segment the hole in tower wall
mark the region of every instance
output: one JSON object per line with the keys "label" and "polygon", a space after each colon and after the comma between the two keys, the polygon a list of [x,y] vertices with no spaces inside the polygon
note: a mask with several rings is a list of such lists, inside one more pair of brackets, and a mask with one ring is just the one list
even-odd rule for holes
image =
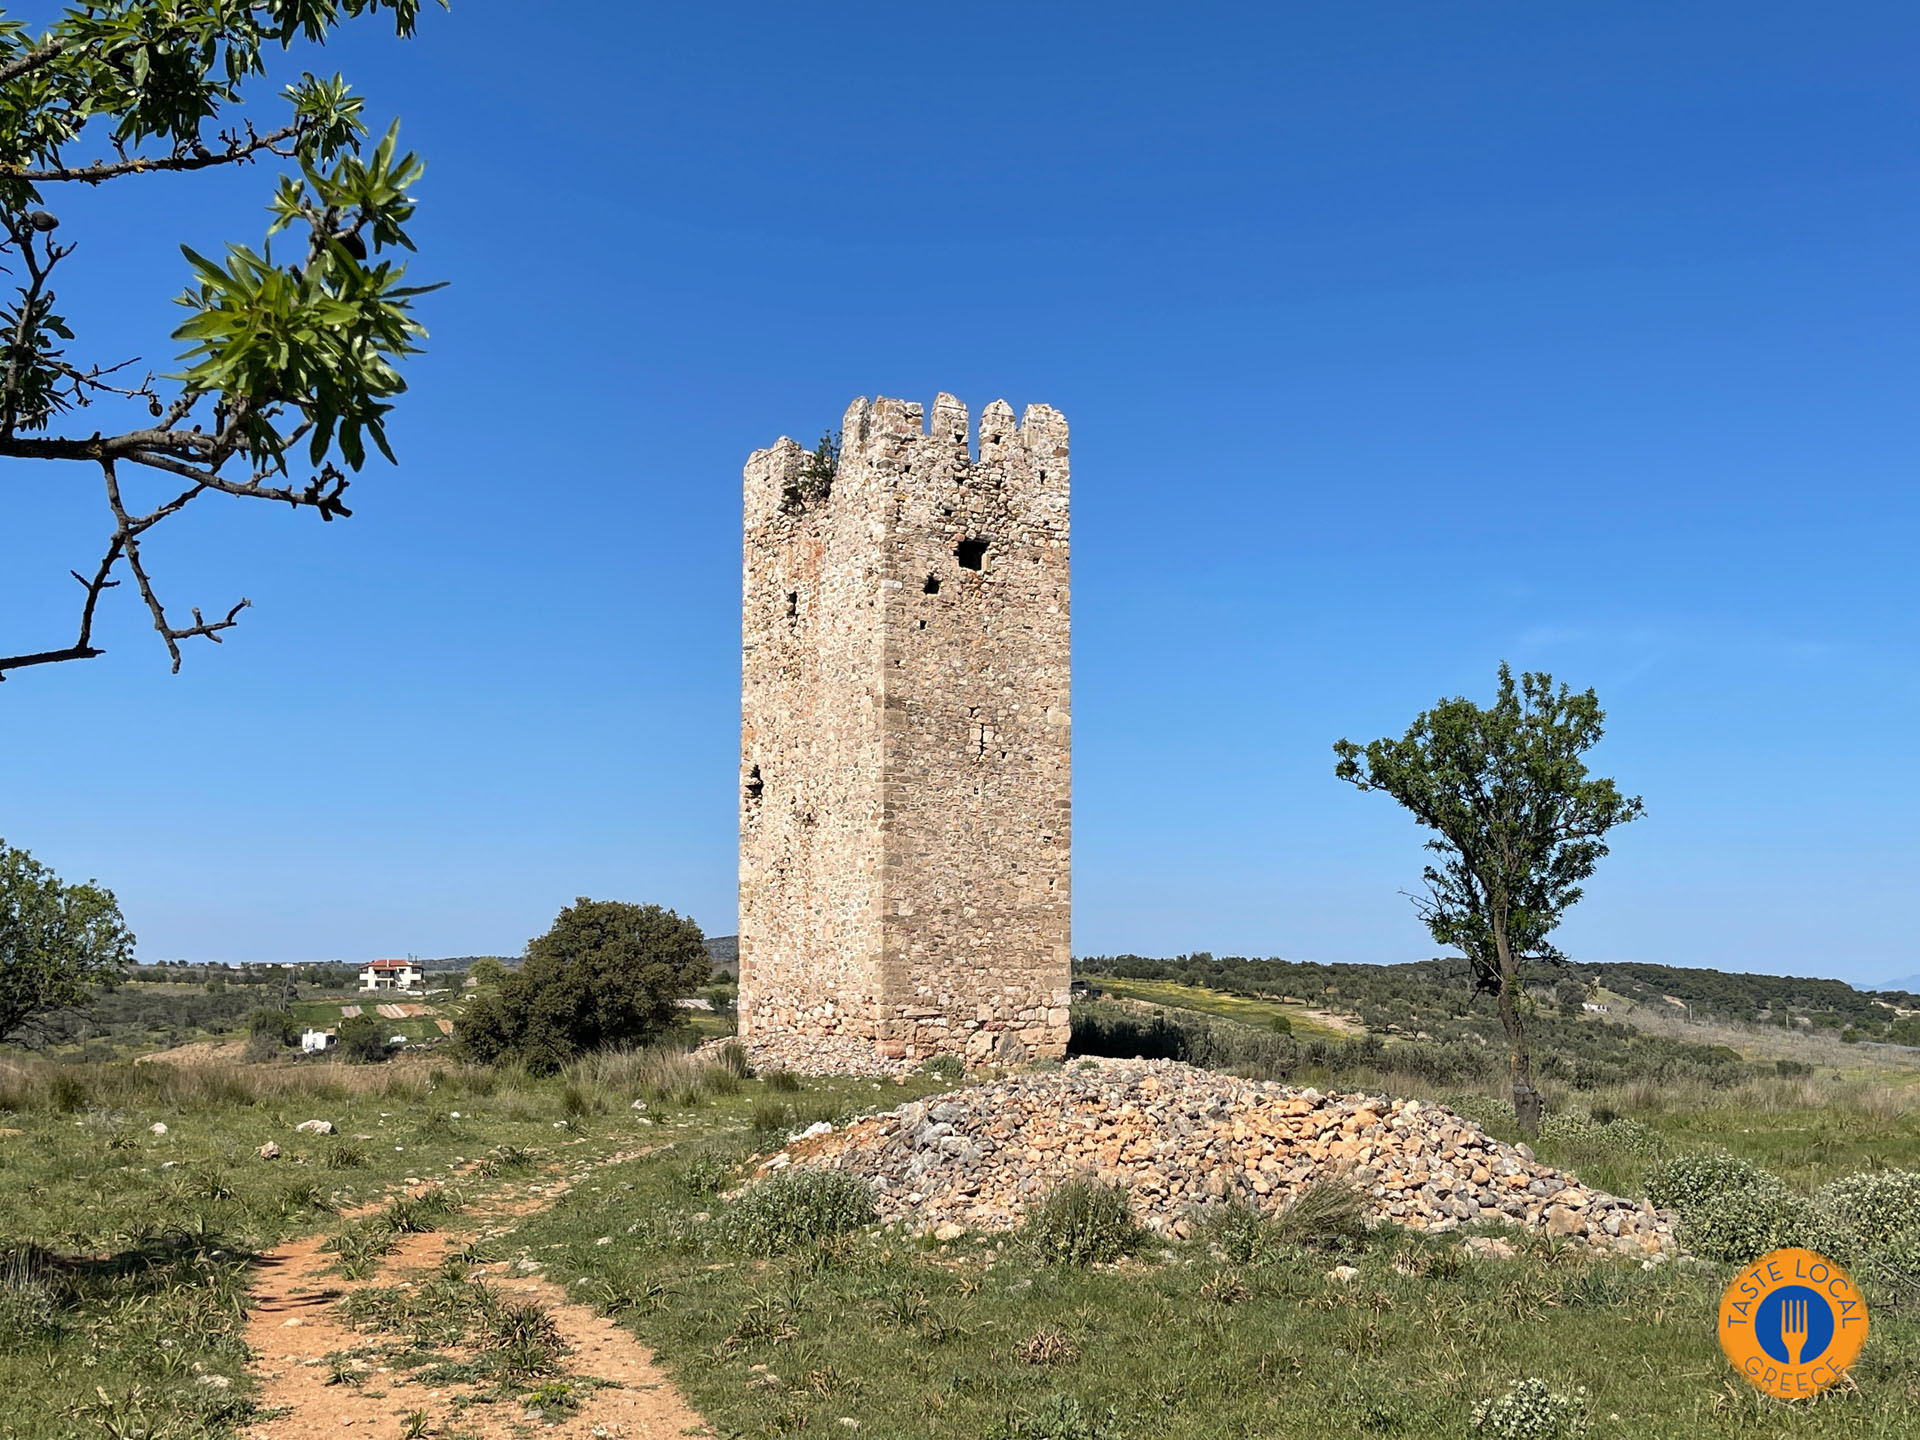
{"label": "hole in tower wall", "polygon": [[790,591],[786,595],[787,604],[786,615],[790,618],[797,618],[798,612],[798,591]]}
{"label": "hole in tower wall", "polygon": [[940,582],[935,575],[929,574],[924,582],[923,593],[930,595],[938,595],[940,588]]}
{"label": "hole in tower wall", "polygon": [[959,564],[964,568],[977,571],[982,569],[984,557],[987,549],[987,541],[979,539],[962,539],[956,548],[955,554]]}
{"label": "hole in tower wall", "polygon": [[755,765],[751,768],[744,787],[746,798],[750,801],[757,802],[761,800],[764,792],[764,783],[759,766]]}

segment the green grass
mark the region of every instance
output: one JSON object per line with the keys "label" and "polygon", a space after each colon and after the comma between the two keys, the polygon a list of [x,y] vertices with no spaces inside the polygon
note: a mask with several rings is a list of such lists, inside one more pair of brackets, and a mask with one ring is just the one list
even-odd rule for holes
{"label": "green grass", "polygon": [[[1365,1242],[1250,1222],[1173,1248],[1148,1239],[1115,1268],[1044,1264],[1017,1237],[968,1237],[944,1246],[860,1228],[762,1258],[726,1221],[739,1160],[813,1117],[841,1119],[947,1088],[939,1081],[702,1078],[675,1056],[599,1057],[548,1079],[454,1066],[269,1066],[177,1073],[155,1066],[1,1068],[0,1140],[0,1247],[19,1257],[0,1336],[0,1439],[148,1433],[190,1439],[238,1434],[253,1404],[239,1336],[253,1252],[299,1232],[349,1235],[342,1265],[393,1222],[459,1228],[456,1218],[390,1204],[389,1188],[482,1161],[463,1189],[529,1178],[557,1159],[598,1159],[653,1143],[654,1152],[586,1176],[552,1211],[521,1221],[511,1243],[656,1348],[678,1383],[725,1437],[837,1432],[849,1417],[867,1434],[960,1440],[1369,1435],[1464,1436],[1472,1408],[1528,1376],[1593,1392],[1596,1436],[1894,1437],[1920,1433],[1920,1321],[1878,1312],[1856,1393],[1793,1409],[1762,1401],[1731,1375],[1714,1342],[1712,1317],[1724,1276],[1713,1269],[1587,1263],[1540,1246],[1512,1265],[1460,1262],[1458,1249],[1394,1233]],[[1582,1137],[1539,1144],[1542,1157],[1633,1195],[1650,1154],[1723,1145],[1805,1188],[1871,1163],[1920,1168],[1920,1115],[1912,1091],[1825,1078],[1739,1086],[1640,1085],[1555,1099],[1563,1109],[1626,1114],[1652,1135],[1652,1151]],[[453,1329],[470,1340],[494,1323],[479,1292],[444,1288],[364,1315],[368,1344],[404,1346]],[[539,1337],[518,1334],[509,1316],[495,1334],[514,1387],[539,1382]],[[311,1116],[333,1120],[337,1136],[299,1136],[292,1126]],[[452,1341],[432,1364],[480,1364]],[[1484,1096],[1456,1099],[1511,1132]],[[1383,1081],[1359,1075],[1312,1078],[1323,1088]],[[347,1222],[334,1211],[378,1205],[386,1215]],[[1350,1286],[1325,1278],[1343,1260],[1361,1271]],[[254,1153],[269,1138],[283,1149],[270,1163]]]}
{"label": "green grass", "polygon": [[1277,1000],[1244,996],[1170,982],[1087,976],[1088,981],[1115,997],[1149,1004],[1184,1009],[1266,1029],[1275,1017],[1284,1017],[1297,1037],[1341,1039],[1357,1032],[1358,1027],[1344,1029],[1308,1014],[1307,1005],[1284,1004]]}
{"label": "green grass", "polygon": [[[578,1190],[515,1237],[549,1258],[550,1270],[653,1346],[680,1386],[724,1436],[836,1433],[845,1417],[870,1434],[975,1440],[982,1436],[1173,1437],[1467,1436],[1471,1409],[1528,1376],[1592,1392],[1596,1437],[1798,1436],[1864,1439],[1920,1434],[1920,1324],[1913,1315],[1878,1314],[1855,1392],[1797,1408],[1762,1400],[1732,1374],[1716,1346],[1714,1316],[1724,1274],[1708,1268],[1589,1261],[1541,1243],[1510,1264],[1461,1260],[1459,1246],[1388,1231],[1343,1254],[1296,1243],[1278,1226],[1264,1243],[1236,1243],[1237,1262],[1206,1236],[1173,1248],[1151,1240],[1120,1265],[1093,1269],[1038,1263],[1017,1238],[972,1236],[943,1246],[872,1230],[767,1260],[731,1248],[718,1202],[686,1183],[684,1163],[665,1153],[606,1171],[599,1190]],[[1348,1285],[1326,1275],[1344,1257],[1361,1273]]]}

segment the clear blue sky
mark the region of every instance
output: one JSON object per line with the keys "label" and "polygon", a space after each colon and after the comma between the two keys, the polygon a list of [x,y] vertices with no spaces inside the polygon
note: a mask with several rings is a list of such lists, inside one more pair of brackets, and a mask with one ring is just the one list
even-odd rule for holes
{"label": "clear blue sky", "polygon": [[[1388,802],[1334,782],[1330,742],[1394,732],[1442,694],[1488,695],[1500,659],[1598,688],[1611,720],[1597,763],[1647,800],[1562,936],[1574,955],[1876,979],[1920,970],[1912,896],[1920,859],[1920,408],[1920,90],[1913,84],[1920,11],[1902,4],[622,6],[457,2],[404,46],[369,28],[302,64],[343,70],[428,158],[415,274],[453,282],[424,305],[433,336],[394,429],[403,464],[364,476],[350,523],[209,502],[148,547],[174,605],[256,602],[227,646],[194,648],[177,679],[128,594],[115,596],[103,660],[16,674],[0,688],[1,833],[60,869],[114,886],[149,958],[284,959],[515,951],[576,894],[663,902],[721,934],[734,929],[739,469],[782,432],[811,442],[857,394],[1055,404],[1074,426],[1076,948],[1394,962],[1432,953],[1400,892],[1417,879],[1419,834]],[[165,360],[184,270],[175,245],[259,239],[270,177],[258,170],[59,197],[75,239],[65,290],[97,357]],[[95,554],[101,511],[89,479],[10,464],[0,514],[0,617],[7,649],[66,642],[77,566]]]}

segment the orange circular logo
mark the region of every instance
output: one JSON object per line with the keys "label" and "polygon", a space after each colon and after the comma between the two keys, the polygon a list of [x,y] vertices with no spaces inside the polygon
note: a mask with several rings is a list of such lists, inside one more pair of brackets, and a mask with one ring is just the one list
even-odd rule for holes
{"label": "orange circular logo", "polygon": [[1838,1381],[1858,1357],[1868,1333],[1868,1312],[1849,1276],[1838,1264],[1810,1250],[1791,1248],[1773,1251],[1740,1271],[1725,1290],[1719,1309],[1719,1340],[1729,1360],[1758,1389],[1784,1399],[1815,1395]]}

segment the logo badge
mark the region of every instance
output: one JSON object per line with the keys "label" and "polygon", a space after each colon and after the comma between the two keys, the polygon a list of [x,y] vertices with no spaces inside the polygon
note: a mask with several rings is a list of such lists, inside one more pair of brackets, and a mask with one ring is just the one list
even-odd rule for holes
{"label": "logo badge", "polygon": [[1858,1357],[1868,1333],[1868,1312],[1849,1276],[1838,1264],[1810,1250],[1791,1248],[1773,1251],[1737,1273],[1724,1293],[1719,1309],[1719,1338],[1728,1359],[1758,1389],[1783,1399],[1812,1396],[1837,1382]]}

